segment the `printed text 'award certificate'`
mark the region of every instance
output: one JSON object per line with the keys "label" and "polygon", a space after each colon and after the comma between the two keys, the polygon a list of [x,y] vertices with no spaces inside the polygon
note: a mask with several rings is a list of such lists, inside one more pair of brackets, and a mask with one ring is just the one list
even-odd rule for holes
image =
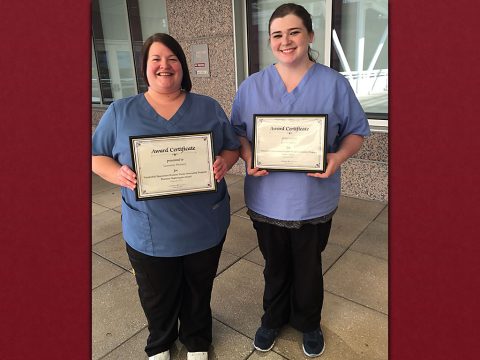
{"label": "printed text 'award certificate'", "polygon": [[136,136],[131,136],[130,141],[133,166],[137,176],[137,185],[136,190],[137,200],[145,200],[164,196],[183,195],[201,192],[216,191],[216,183],[213,171],[213,148],[212,133],[208,133]]}
{"label": "printed text 'award certificate'", "polygon": [[326,152],[327,118],[327,114],[305,115],[269,115],[255,114],[254,119],[253,146],[253,156],[252,167],[269,170],[290,171],[324,172],[326,168]]}

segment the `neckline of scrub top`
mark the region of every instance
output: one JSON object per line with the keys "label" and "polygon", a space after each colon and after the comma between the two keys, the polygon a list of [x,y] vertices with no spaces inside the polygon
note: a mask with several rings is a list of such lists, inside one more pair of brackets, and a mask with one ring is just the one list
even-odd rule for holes
{"label": "neckline of scrub top", "polygon": [[144,109],[148,112],[148,114],[154,118],[155,120],[160,121],[168,126],[172,126],[176,124],[184,115],[187,111],[190,106],[191,99],[190,92],[185,92],[185,98],[183,102],[173,116],[168,120],[167,120],[156,112],[154,108],[149,104],[146,98],[145,93],[142,94],[142,100],[144,105]]}
{"label": "neckline of scrub top", "polygon": [[297,99],[301,92],[301,90],[313,75],[312,75],[317,64],[315,62],[307,71],[302,78],[295,88],[290,92],[288,92],[286,87],[277,69],[273,63],[271,66],[271,70],[276,78],[276,82],[277,82],[282,86],[279,86],[280,95],[282,104],[289,105],[293,104]]}

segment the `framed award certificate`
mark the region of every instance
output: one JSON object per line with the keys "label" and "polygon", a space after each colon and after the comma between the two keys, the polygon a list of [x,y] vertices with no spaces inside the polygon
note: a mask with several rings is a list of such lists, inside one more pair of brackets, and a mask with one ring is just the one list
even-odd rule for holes
{"label": "framed award certificate", "polygon": [[213,171],[213,165],[214,157],[212,132],[204,133],[188,133],[163,135],[131,136],[130,140],[133,168],[137,176],[136,196],[138,201],[169,196],[177,196],[205,192],[213,192],[218,190]]}
{"label": "framed award certificate", "polygon": [[286,115],[262,114],[254,114],[252,167],[267,170],[313,172],[325,172],[326,166],[327,114]]}

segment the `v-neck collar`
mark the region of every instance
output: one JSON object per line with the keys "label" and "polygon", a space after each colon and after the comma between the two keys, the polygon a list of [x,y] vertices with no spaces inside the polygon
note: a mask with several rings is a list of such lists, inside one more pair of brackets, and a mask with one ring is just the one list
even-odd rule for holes
{"label": "v-neck collar", "polygon": [[155,110],[146,99],[145,92],[141,96],[143,106],[149,117],[159,122],[172,126],[179,122],[185,114],[190,106],[191,102],[191,94],[188,92],[186,92],[184,101],[174,115],[168,120],[158,114]]}
{"label": "v-neck collar", "polygon": [[288,92],[286,87],[277,69],[274,64],[270,65],[272,74],[276,79],[275,83],[279,84],[278,90],[279,92],[282,104],[290,105],[294,103],[297,99],[305,85],[309,80],[312,76],[316,64],[314,64],[309,68],[295,88],[290,92]]}

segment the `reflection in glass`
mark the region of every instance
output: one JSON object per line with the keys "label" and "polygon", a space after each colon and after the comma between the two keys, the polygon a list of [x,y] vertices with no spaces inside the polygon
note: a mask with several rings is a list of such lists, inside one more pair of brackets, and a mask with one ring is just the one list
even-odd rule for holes
{"label": "reflection in glass", "polygon": [[96,104],[100,104],[101,102],[100,85],[97,67],[97,64],[93,47],[93,41],[92,44],[92,63],[91,61],[92,69],[91,73],[92,79],[92,103]]}
{"label": "reflection in glass", "polygon": [[143,38],[142,40],[144,41],[151,35],[155,33],[168,33],[168,27],[166,7],[165,1],[151,0],[138,0],[139,4],[139,8],[141,23],[141,29]]}
{"label": "reflection in glass", "polygon": [[98,40],[103,40],[103,44],[106,52],[106,63],[99,63],[100,66],[108,66],[110,78],[109,83],[112,93],[114,99],[119,99],[128,96],[133,95],[137,93],[130,36],[126,4],[124,1],[110,0],[100,0],[99,3],[103,35],[103,39],[95,39]]}
{"label": "reflection in glass", "polygon": [[144,40],[153,33],[160,32],[168,33],[168,27],[165,0],[92,0],[92,29],[93,35],[92,58],[92,103],[110,104],[114,100],[134,95],[147,89],[142,76],[141,65],[141,53]]}
{"label": "reflection in glass", "polygon": [[386,118],[388,111],[388,0],[333,0],[333,6],[334,14],[332,36],[332,58],[331,67],[339,71],[349,80],[359,99],[365,111]]}

